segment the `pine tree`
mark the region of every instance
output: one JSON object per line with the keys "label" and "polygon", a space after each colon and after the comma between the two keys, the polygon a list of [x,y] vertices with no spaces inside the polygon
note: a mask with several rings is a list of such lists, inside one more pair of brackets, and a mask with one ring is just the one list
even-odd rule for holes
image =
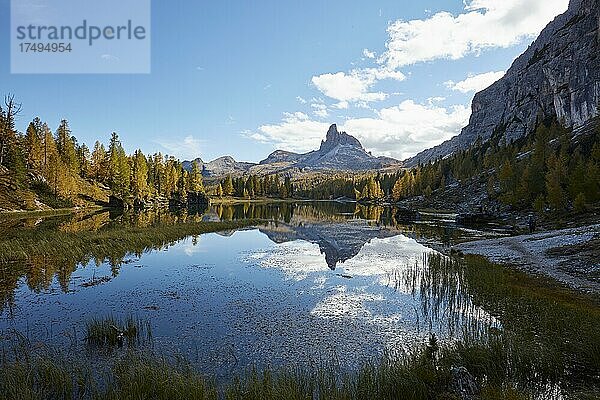
{"label": "pine tree", "polygon": [[220,199],[221,197],[222,199],[224,192],[221,184],[219,184],[217,188],[217,195]]}

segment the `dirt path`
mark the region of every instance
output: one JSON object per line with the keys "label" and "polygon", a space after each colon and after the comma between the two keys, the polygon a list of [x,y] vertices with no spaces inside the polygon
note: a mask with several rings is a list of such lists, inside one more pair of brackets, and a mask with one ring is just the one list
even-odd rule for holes
{"label": "dirt path", "polygon": [[543,273],[574,288],[587,292],[600,293],[600,224],[510,237],[482,240],[464,243],[456,247],[466,253],[482,255],[495,262],[514,265],[530,272]]}

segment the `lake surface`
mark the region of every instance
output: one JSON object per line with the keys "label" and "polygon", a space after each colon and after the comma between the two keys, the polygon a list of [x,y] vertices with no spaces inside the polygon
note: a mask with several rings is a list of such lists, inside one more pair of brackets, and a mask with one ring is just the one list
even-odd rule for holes
{"label": "lake surface", "polygon": [[70,216],[2,221],[2,234],[8,237],[16,232],[99,231],[124,227],[169,224],[194,221],[239,220],[258,217],[266,222],[237,230],[191,236],[170,243],[147,247],[142,251],[134,245],[127,255],[96,254],[83,261],[58,260],[49,257],[3,266],[0,283],[1,302],[0,332],[20,331],[33,340],[69,346],[84,340],[85,322],[92,318],[112,315],[118,317],[133,316],[151,322],[154,349],[180,353],[204,370],[224,377],[252,366],[311,365],[334,362],[344,369],[353,369],[363,362],[380,358],[383,354],[408,351],[418,343],[425,343],[432,331],[443,341],[456,340],[465,326],[502,326],[487,310],[474,304],[468,293],[461,293],[459,285],[444,284],[444,290],[455,291],[448,296],[427,296],[432,285],[424,285],[425,259],[439,248],[464,240],[501,234],[492,229],[475,230],[456,227],[451,215],[424,213],[417,222],[405,223],[397,209],[337,203],[251,204],[214,207],[204,213],[188,214],[151,213],[132,215],[122,215],[105,212]]}

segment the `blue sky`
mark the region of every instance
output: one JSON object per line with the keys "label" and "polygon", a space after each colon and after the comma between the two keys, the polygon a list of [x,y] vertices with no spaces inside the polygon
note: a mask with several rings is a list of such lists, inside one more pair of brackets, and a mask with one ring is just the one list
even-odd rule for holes
{"label": "blue sky", "polygon": [[11,75],[9,59],[10,0],[0,0],[0,93],[14,93],[24,108],[17,125],[22,131],[34,116],[39,116],[55,129],[62,118],[68,119],[74,134],[90,146],[97,139],[107,142],[112,131],[118,132],[128,152],[138,148],[149,153],[160,151],[185,159],[198,156],[208,160],[227,154],[239,160],[258,161],[277,148],[302,152],[317,147],[329,124],[333,122],[360,139],[368,150],[402,159],[457,134],[468,119],[472,95],[498,78],[553,17],[567,9],[567,0],[456,0],[412,2],[394,0],[362,2],[342,0],[285,2],[279,1],[152,1],[152,62],[150,74],[114,75],[88,74],[40,75]]}

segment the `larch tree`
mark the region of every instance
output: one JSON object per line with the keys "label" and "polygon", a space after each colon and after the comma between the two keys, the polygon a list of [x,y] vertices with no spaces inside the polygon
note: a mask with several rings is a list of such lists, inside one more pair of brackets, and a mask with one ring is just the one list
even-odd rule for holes
{"label": "larch tree", "polygon": [[107,178],[108,174],[107,167],[107,153],[103,144],[98,141],[96,141],[92,152],[90,158],[90,176],[94,179],[100,182],[105,182]]}
{"label": "larch tree", "polygon": [[79,164],[74,141],[71,135],[71,132],[67,120],[62,119],[56,133],[56,144],[59,155],[60,155],[64,165],[66,165],[70,172],[74,175],[79,175]]}
{"label": "larch tree", "polygon": [[203,184],[202,175],[199,167],[196,162],[192,162],[191,170],[189,176],[189,188],[190,192],[196,192],[200,193],[204,192],[204,188]]}
{"label": "larch tree", "polygon": [[222,190],[224,195],[229,196],[231,196],[234,192],[234,190],[232,178],[230,175],[227,175],[222,185]]}
{"label": "larch tree", "polygon": [[42,124],[39,118],[36,118],[28,125],[25,136],[25,145],[26,163],[28,168],[39,170],[43,164],[43,145]]}
{"label": "larch tree", "polygon": [[148,167],[146,158],[141,150],[135,150],[133,157],[133,162],[131,182],[131,188],[132,194],[135,198],[139,198],[141,199],[145,198],[149,195],[148,180]]}
{"label": "larch tree", "polygon": [[129,195],[130,177],[130,171],[129,162],[117,134],[113,131],[108,152],[109,166],[108,164],[109,176],[109,182],[112,193],[123,198]]}

